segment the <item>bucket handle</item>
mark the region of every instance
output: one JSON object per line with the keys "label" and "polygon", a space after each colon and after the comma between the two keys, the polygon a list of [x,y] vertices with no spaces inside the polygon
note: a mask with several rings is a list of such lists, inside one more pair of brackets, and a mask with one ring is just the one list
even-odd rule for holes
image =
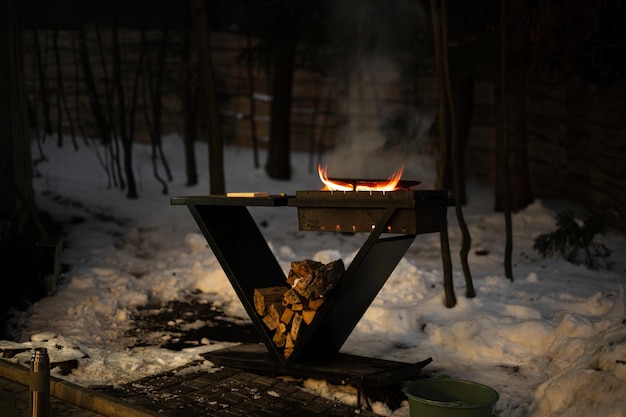
{"label": "bucket handle", "polygon": [[[452,402],[446,402],[446,407],[461,407],[471,405],[473,405],[469,403],[464,401],[456,401]],[[448,375],[443,374],[432,376],[428,378],[426,378],[431,380],[440,379],[450,379],[452,378]],[[404,381],[401,385],[401,387],[402,391],[406,393],[406,387],[413,381]]]}

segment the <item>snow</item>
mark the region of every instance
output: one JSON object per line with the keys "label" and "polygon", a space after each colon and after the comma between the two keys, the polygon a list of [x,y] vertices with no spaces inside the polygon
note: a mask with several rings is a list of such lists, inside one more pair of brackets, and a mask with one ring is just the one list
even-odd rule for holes
{"label": "snow", "polygon": [[[447,309],[443,302],[442,268],[438,233],[418,236],[342,348],[342,352],[414,363],[432,356],[433,360],[424,371],[475,381],[492,387],[501,395],[495,409],[498,416],[626,416],[626,335],[624,293],[626,265],[626,235],[612,230],[597,239],[611,249],[614,268],[592,270],[557,257],[544,259],[531,247],[537,235],[555,230],[555,214],[564,207],[581,209],[566,201],[537,201],[513,215],[514,245],[514,282],[504,277],[504,215],[493,211],[493,190],[481,184],[468,183],[468,203],[463,210],[473,239],[469,261],[477,296],[471,299],[464,297],[464,280],[458,257],[461,236],[453,209],[448,212],[457,305]],[[48,346],[52,362],[76,358],[79,366],[66,376],[55,368],[51,374],[83,386],[121,384],[180,367],[183,372],[219,372],[219,368],[199,355],[234,344],[205,338],[178,352],[159,347],[186,327],[174,321],[167,323],[173,332],[156,332],[149,343],[133,348],[132,317],[138,307],[191,298],[220,308],[231,321],[250,322],[227,278],[186,207],[169,204],[172,196],[209,194],[205,144],[197,144],[200,185],[185,187],[182,140],[176,135],[164,137],[164,147],[174,176],[165,195],[152,174],[150,146],[138,144],[133,150],[140,198],[127,200],[123,191],[110,185],[100,163],[104,151],[95,145],[59,148],[51,138],[41,148],[48,161],[37,165],[38,177],[34,179],[38,207],[65,225],[63,264],[67,265],[56,291],[15,316],[18,341],[0,341],[0,349]],[[286,274],[292,261],[308,258],[326,262],[341,258],[348,265],[366,236],[298,231],[296,211],[292,208],[253,207],[249,209]],[[254,169],[251,149],[225,147],[226,186],[229,192],[261,191],[294,194],[296,190],[321,188],[318,175],[309,169],[309,154],[292,154],[293,178],[289,181],[269,180],[262,168]],[[356,392],[348,387],[335,387],[324,381],[309,379],[302,388],[349,403],[356,403]],[[409,416],[408,402],[393,411],[385,403],[372,404],[379,415]],[[25,364],[31,359],[28,349],[9,360]],[[338,162],[328,155],[330,175]],[[188,328],[202,327],[203,321],[187,324]]]}

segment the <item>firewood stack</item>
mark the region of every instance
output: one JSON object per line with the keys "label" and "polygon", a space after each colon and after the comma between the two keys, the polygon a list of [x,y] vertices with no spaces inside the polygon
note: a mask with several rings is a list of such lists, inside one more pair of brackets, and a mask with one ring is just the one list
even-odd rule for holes
{"label": "firewood stack", "polygon": [[283,349],[285,360],[290,356],[301,333],[306,326],[312,323],[317,311],[326,299],[326,295],[335,287],[345,268],[342,260],[338,260],[325,264],[315,261],[306,259],[292,262],[290,270],[286,280],[289,285],[254,289],[254,298],[253,298],[256,311],[262,318],[263,322],[269,330],[274,332],[273,341],[276,347]]}

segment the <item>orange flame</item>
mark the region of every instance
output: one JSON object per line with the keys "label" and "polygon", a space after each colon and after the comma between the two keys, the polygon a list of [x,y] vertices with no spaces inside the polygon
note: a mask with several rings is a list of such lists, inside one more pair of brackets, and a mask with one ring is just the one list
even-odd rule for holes
{"label": "orange flame", "polygon": [[401,178],[404,167],[403,165],[396,171],[385,181],[366,181],[368,180],[359,181],[354,184],[339,180],[332,180],[328,178],[327,171],[327,167],[323,167],[318,163],[318,175],[324,186],[321,190],[340,191],[392,191],[396,189]]}

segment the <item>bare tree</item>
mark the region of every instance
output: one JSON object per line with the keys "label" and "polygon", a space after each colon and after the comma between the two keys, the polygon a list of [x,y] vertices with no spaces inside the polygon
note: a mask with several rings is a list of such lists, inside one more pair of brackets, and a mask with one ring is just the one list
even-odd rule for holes
{"label": "bare tree", "polygon": [[72,118],[69,110],[65,93],[63,78],[62,67],[60,59],[58,43],[59,30],[55,30],[53,34],[53,49],[55,58],[56,76],[56,95],[57,117],[57,126],[59,147],[62,143],[63,139],[63,130],[64,112],[67,116],[67,121],[70,132],[70,136],[74,147],[76,150],[78,147],[76,140]]}
{"label": "bare tree", "polygon": [[197,71],[195,71],[191,56],[192,46],[192,41],[190,31],[192,27],[191,20],[191,10],[190,3],[185,1],[183,5],[183,12],[181,28],[181,52],[183,87],[182,85],[183,107],[183,136],[185,156],[186,184],[189,186],[198,184],[198,179],[195,152],[195,143],[197,136],[197,127],[196,123],[197,119]]}
{"label": "bare tree", "polygon": [[33,34],[33,42],[39,85],[39,91],[40,95],[44,121],[44,132],[49,135],[51,135],[53,131],[50,113],[50,101],[49,88],[46,75],[47,61],[40,44],[40,39],[38,31],[34,29]]}
{"label": "bare tree", "polygon": [[[439,135],[440,153],[438,171],[438,186],[443,184],[446,168],[446,163],[450,160],[453,183],[453,192],[455,203],[455,211],[462,234],[462,243],[460,253],[460,258],[466,285],[466,297],[475,297],[475,291],[469,265],[468,256],[471,246],[471,236],[465,220],[462,208],[463,198],[461,184],[463,180],[461,173],[460,166],[463,162],[460,157],[459,137],[455,104],[452,88],[448,47],[448,15],[447,0],[442,0],[441,5],[435,0],[431,0],[430,4],[433,27],[433,34],[435,46],[435,65],[437,74],[439,97]],[[452,307],[453,290],[447,289],[453,285],[449,282],[446,286],[447,307]],[[442,239],[442,245],[448,245],[447,240]],[[450,122],[450,130],[446,127],[446,122]],[[451,134],[451,140],[447,138],[448,130]],[[448,142],[452,149],[448,149]]]}
{"label": "bare tree", "polygon": [[[502,139],[504,143],[504,154],[508,156],[510,149],[508,130],[507,93],[507,65],[506,54],[507,50],[506,45],[506,19],[507,13],[506,4],[506,0],[500,0],[501,14],[500,51],[500,76],[501,118]],[[502,160],[503,191],[502,189],[504,214],[505,220],[505,237],[506,235],[504,264],[505,270],[505,276],[513,282],[512,259],[513,238],[510,187],[510,173],[509,158],[505,156]]]}
{"label": "bare tree", "polygon": [[96,86],[88,50],[86,32],[84,27],[78,31],[77,40],[82,69],[83,78],[85,83],[90,105],[92,115],[95,121],[98,134],[103,144],[109,144],[112,140],[112,134],[110,126],[105,117],[105,112]]}
{"label": "bare tree", "polygon": [[[258,147],[259,148],[255,117],[256,113],[255,83],[254,70],[254,61],[250,56],[246,60],[246,67],[249,85],[250,118],[250,125],[253,149],[253,157],[254,167],[256,168],[260,167]],[[252,50],[251,34],[250,36],[249,32],[246,36],[246,46],[249,52]]]}
{"label": "bare tree", "polygon": [[210,29],[207,16],[207,12],[203,0],[192,0],[192,12],[197,43],[201,91],[200,96],[204,101],[209,123],[210,134],[208,139],[209,147],[209,164],[210,176],[209,181],[211,194],[225,194],[225,182],[223,160],[223,142],[221,130],[221,123],[218,106],[216,89],[213,71],[210,36]]}
{"label": "bare tree", "polygon": [[442,17],[442,31],[443,63],[446,97],[450,116],[452,136],[452,162],[453,182],[455,202],[455,211],[462,234],[462,244],[460,252],[460,258],[466,285],[466,296],[470,298],[475,296],[475,291],[469,265],[468,256],[471,246],[471,236],[465,220],[462,208],[463,199],[461,183],[464,179],[461,176],[460,166],[463,162],[460,157],[458,126],[451,83],[448,46],[447,0],[442,0],[442,5],[441,9]]}
{"label": "bare tree", "polygon": [[[133,169],[132,162],[134,116],[135,105],[132,101],[130,107],[127,111],[126,94],[126,90],[123,81],[123,75],[121,57],[121,52],[119,38],[119,29],[117,19],[119,13],[114,2],[112,37],[113,69],[112,82],[117,100],[116,116],[118,131],[122,145],[123,155],[122,153],[124,171],[127,184],[126,196],[131,199],[136,199],[138,195]],[[135,89],[138,82],[135,79]],[[132,97],[137,97],[135,92]]]}
{"label": "bare tree", "polygon": [[[430,0],[431,17],[433,29],[434,54],[436,75],[437,79],[439,115],[438,116],[439,152],[437,179],[437,187],[441,188],[444,176],[447,150],[446,127],[447,108],[445,103],[446,99],[445,88],[445,78],[443,64],[442,49],[442,32],[439,14],[439,6],[436,0]],[[455,306],[457,302],[452,279],[452,263],[449,255],[450,250],[447,230],[441,234],[441,248],[443,256],[444,279],[445,305],[450,308]]]}
{"label": "bare tree", "polygon": [[272,27],[271,44],[271,49],[273,57],[273,90],[271,108],[270,140],[268,147],[267,163],[265,168],[267,173],[271,178],[282,179],[287,179],[291,178],[290,153],[290,136],[293,74],[295,69],[297,20],[298,14],[297,9],[298,5],[295,0],[286,0],[281,3],[280,20]]}
{"label": "bare tree", "polygon": [[499,62],[505,66],[496,79],[496,109],[506,109],[506,120],[500,119],[505,115],[501,111],[496,113],[497,161],[500,168],[508,166],[508,173],[502,173],[496,177],[495,208],[499,212],[505,209],[505,204],[511,204],[511,210],[518,210],[524,208],[534,200],[531,184],[528,157],[528,139],[526,109],[527,91],[526,69],[528,53],[528,36],[523,17],[526,12],[526,2],[522,0],[512,0],[501,4],[501,45],[500,49],[501,57]]}
{"label": "bare tree", "polygon": [[[165,67],[165,60],[168,43],[168,30],[163,28],[161,40],[157,45],[156,62],[153,62],[146,57],[143,67],[144,95],[148,95],[144,102],[144,114],[149,133],[150,132],[152,153],[151,159],[154,177],[162,185],[162,194],[168,194],[168,188],[167,183],[173,179],[172,174],[162,148],[162,90]],[[148,41],[146,37],[146,31],[142,29],[142,49],[146,49]],[[159,160],[165,171],[166,179],[162,178],[159,172]],[[157,68],[154,74],[152,68]]]}

